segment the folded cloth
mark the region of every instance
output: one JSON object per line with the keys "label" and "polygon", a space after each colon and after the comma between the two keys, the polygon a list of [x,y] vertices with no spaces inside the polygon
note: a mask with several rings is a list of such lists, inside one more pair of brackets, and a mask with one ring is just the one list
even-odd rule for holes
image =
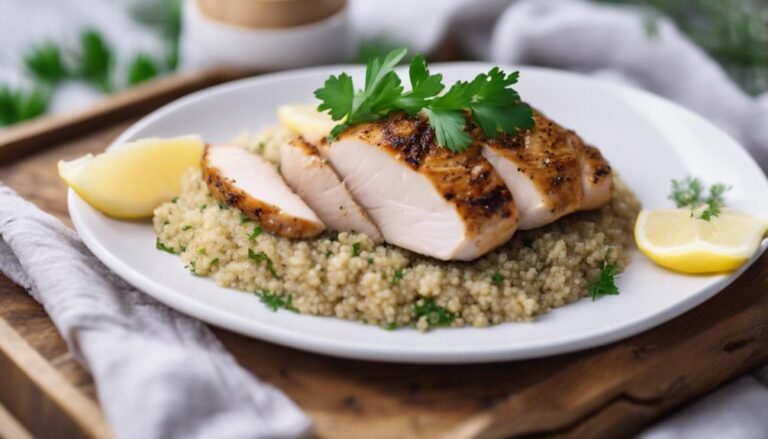
{"label": "folded cloth", "polygon": [[309,418],[289,399],[278,390],[257,380],[239,365],[204,324],[174,311],[136,290],[113,274],[94,257],[75,234],[56,219],[22,199],[7,187],[0,184],[0,272],[28,290],[44,307],[74,355],[93,374],[101,404],[116,436],[122,438],[291,438],[306,435],[311,425]]}

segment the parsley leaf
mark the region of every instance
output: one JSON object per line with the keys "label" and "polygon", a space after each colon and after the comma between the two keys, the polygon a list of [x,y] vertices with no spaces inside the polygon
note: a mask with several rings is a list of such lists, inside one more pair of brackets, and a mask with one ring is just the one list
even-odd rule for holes
{"label": "parsley leaf", "polygon": [[252,232],[248,237],[248,241],[253,241],[257,237],[263,233],[263,230],[261,226],[255,226]]}
{"label": "parsley leaf", "polygon": [[265,262],[268,270],[274,278],[280,278],[277,274],[272,261],[266,253],[262,251],[257,253],[252,250],[253,249],[248,249],[248,258],[252,260],[257,263]]}
{"label": "parsley leaf", "polygon": [[294,312],[299,312],[292,304],[292,295],[281,295],[275,294],[267,290],[260,290],[254,294],[261,299],[259,300],[274,312],[275,312],[279,309],[285,309]]}
{"label": "parsley leaf", "polygon": [[160,238],[156,238],[156,249],[163,251],[168,253],[175,254],[175,252],[174,248],[166,246],[163,242],[161,242]]}
{"label": "parsley leaf", "polygon": [[588,288],[588,291],[594,301],[603,296],[610,295],[619,295],[619,290],[615,283],[615,278],[619,273],[618,267],[611,263],[604,261],[602,269],[599,275]]}
{"label": "parsley leaf", "polygon": [[353,256],[356,257],[360,255],[361,253],[361,244],[358,242],[356,242],[352,244]]}
{"label": "parsley leaf", "polygon": [[499,271],[495,271],[493,275],[492,276],[492,283],[497,286],[499,286],[503,285],[504,277]]}
{"label": "parsley leaf", "polygon": [[419,319],[425,316],[430,326],[445,326],[450,324],[454,320],[456,316],[445,308],[436,304],[433,298],[426,298],[428,299],[423,299],[416,303],[413,308],[414,318]]}
{"label": "parsley leaf", "polygon": [[409,71],[411,90],[406,93],[399,77],[394,71],[395,66],[405,57],[408,50],[402,48],[391,51],[384,57],[372,57],[367,62],[364,89],[356,91],[351,77],[345,73],[329,77],[321,88],[315,90],[315,96],[321,101],[317,111],[327,111],[332,119],[341,123],[333,128],[330,137],[331,141],[352,125],[378,120],[393,112],[402,111],[412,116],[425,109],[430,124],[435,131],[437,143],[454,152],[463,152],[473,141],[467,131],[467,120],[470,115],[488,137],[496,137],[500,131],[510,134],[534,127],[533,111],[528,105],[521,102],[518,94],[512,87],[519,79],[519,72],[507,74],[496,66],[487,73],[478,75],[471,81],[458,81],[443,95],[439,95],[445,87],[440,74],[430,74],[424,56],[418,55],[411,60]]}

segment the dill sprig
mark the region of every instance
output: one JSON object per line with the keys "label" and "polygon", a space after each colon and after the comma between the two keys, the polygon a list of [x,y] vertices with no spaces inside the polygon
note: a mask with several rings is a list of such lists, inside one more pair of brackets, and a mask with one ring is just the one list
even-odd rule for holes
{"label": "dill sprig", "polygon": [[[700,179],[688,176],[681,180],[672,180],[671,185],[673,187],[668,199],[675,201],[677,208],[690,208],[692,217],[708,221],[720,214],[724,205],[725,207],[724,193],[728,191],[730,187],[722,183],[716,183],[708,188],[702,183]],[[707,196],[703,195],[708,192]]]}

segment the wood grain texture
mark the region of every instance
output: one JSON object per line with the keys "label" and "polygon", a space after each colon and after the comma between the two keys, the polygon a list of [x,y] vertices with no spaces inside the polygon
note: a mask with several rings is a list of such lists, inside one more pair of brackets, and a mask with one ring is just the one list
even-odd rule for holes
{"label": "wood grain texture", "polygon": [[[707,303],[666,324],[616,344],[548,359],[467,366],[415,366],[344,360],[292,350],[218,329],[213,329],[237,360],[265,381],[271,383],[289,394],[316,421],[316,436],[330,438],[630,437],[650,422],[768,360],[768,255],[765,255],[735,283]],[[68,142],[51,141],[57,146],[0,166],[0,178],[22,195],[68,223],[64,186],[56,176],[55,163],[87,152],[99,152],[131,122],[127,121],[105,126],[97,125]],[[65,381],[53,387],[70,387],[94,403],[95,391],[89,376],[67,353],[65,345],[38,304],[24,294],[23,290],[0,278],[0,318]],[[67,425],[88,437],[106,434],[98,425],[103,416],[94,404],[79,419],[72,416],[68,402],[53,398],[56,389],[47,388],[27,376],[30,371],[14,376],[13,380],[26,384],[9,387],[0,382],[0,402],[35,435],[52,438],[50,431],[37,431],[32,427],[40,422]],[[31,405],[13,402],[32,398],[36,386],[44,400]],[[18,415],[25,410],[36,414],[33,419]],[[8,352],[0,352],[0,361],[9,357]],[[35,404],[49,404],[48,408],[36,409]]]}

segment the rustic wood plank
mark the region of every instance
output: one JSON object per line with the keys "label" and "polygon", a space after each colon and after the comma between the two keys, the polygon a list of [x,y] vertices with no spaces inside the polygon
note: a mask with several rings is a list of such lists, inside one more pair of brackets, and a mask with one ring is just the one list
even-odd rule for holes
{"label": "rustic wood plank", "polygon": [[33,437],[27,429],[10,414],[2,404],[0,404],[0,438],[11,439],[32,439]]}
{"label": "rustic wood plank", "polygon": [[[461,437],[472,438],[528,436],[569,437],[628,437],[662,415],[768,360],[768,256],[764,255],[741,279],[713,299],[676,320],[625,341],[579,353],[538,360],[484,365],[446,366],[395,365],[338,359],[297,351],[214,328],[215,333],[242,364],[264,380],[282,389],[316,420],[318,436],[338,438],[376,437]],[[69,387],[91,402],[90,413],[77,421],[56,405],[41,412],[53,423],[66,423],[88,436],[87,428],[92,428],[91,415],[104,419],[97,407],[93,384],[87,373],[75,362],[41,308],[20,289],[0,277],[0,321],[4,322],[58,374]],[[37,205],[69,223],[65,202],[65,188],[56,175],[55,162],[90,152],[99,152],[132,121],[120,118],[121,122],[79,130],[71,141],[50,140],[52,148],[0,165],[0,179]],[[8,393],[28,399],[35,390],[20,390],[19,383],[6,389],[0,381],[0,401],[7,402]],[[64,400],[47,397],[48,388],[38,388],[44,404]],[[25,386],[36,383],[21,373],[12,378]],[[28,421],[7,406],[10,412],[37,436]],[[0,362],[9,355],[0,349]]]}

